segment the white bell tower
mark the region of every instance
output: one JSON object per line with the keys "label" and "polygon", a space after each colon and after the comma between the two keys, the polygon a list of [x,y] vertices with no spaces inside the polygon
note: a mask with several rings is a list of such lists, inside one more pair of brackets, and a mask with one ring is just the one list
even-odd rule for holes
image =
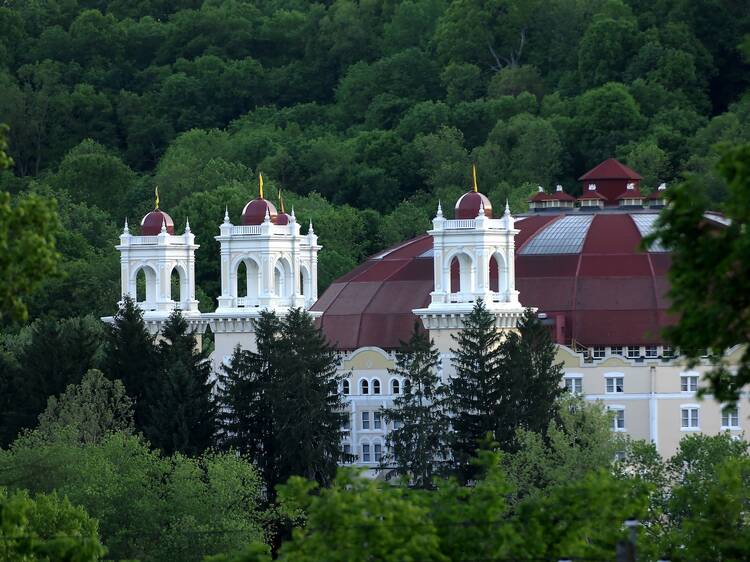
{"label": "white bell tower", "polygon": [[199,248],[187,221],[183,235],[175,235],[172,219],[163,211],[156,209],[145,216],[141,224],[141,235],[132,235],[126,222],[116,249],[121,253],[121,296],[130,295],[144,312],[144,319],[152,332],[156,332],[174,309],[180,309],[186,318],[199,317],[198,302],[195,298],[195,250]]}
{"label": "white bell tower", "polygon": [[214,364],[216,369],[230,356],[237,345],[250,350],[257,348],[252,321],[265,309],[283,317],[292,308],[309,309],[317,299],[317,264],[320,247],[311,222],[307,233],[303,235],[293,209],[291,214],[278,213],[274,205],[261,197],[249,202],[244,208],[240,225],[232,225],[227,211],[217,239],[221,245],[221,293],[216,311],[206,315],[215,336]]}
{"label": "white bell tower", "polygon": [[456,205],[456,219],[445,219],[440,204],[429,233],[433,239],[434,288],[431,294],[431,301],[427,308],[415,309],[414,313],[422,319],[424,326],[436,336],[435,330],[456,330],[462,328],[462,318],[472,310],[477,300],[481,298],[490,312],[495,314],[497,328],[512,329],[525,310],[519,301],[519,293],[515,287],[515,235],[519,232],[514,225],[514,221],[507,203],[502,218],[496,219],[491,217],[492,208],[488,198],[475,191],[463,195]]}

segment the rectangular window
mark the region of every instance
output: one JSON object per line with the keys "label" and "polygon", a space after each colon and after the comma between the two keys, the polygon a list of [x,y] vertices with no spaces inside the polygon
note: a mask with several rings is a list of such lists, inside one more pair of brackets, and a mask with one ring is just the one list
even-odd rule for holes
{"label": "rectangular window", "polygon": [[380,443],[376,443],[375,445],[374,443],[374,458],[375,462],[381,462],[382,458],[382,446]]}
{"label": "rectangular window", "polygon": [[368,444],[362,444],[362,461],[365,462],[370,462],[371,458],[370,457],[370,445]]}
{"label": "rectangular window", "polygon": [[613,421],[613,427],[612,427],[614,431],[625,431],[625,420],[624,409],[620,408],[618,409],[613,409],[614,414]]}
{"label": "rectangular window", "polygon": [[351,453],[351,445],[348,443],[344,443],[343,446],[343,451],[345,455],[350,455]]}
{"label": "rectangular window", "polygon": [[582,378],[578,377],[566,377],[564,380],[565,388],[572,394],[582,394]]}
{"label": "rectangular window", "polygon": [[739,418],[738,411],[736,407],[727,407],[722,410],[722,420],[721,424],[722,428],[736,429],[739,428]]}
{"label": "rectangular window", "polygon": [[690,375],[681,375],[681,392],[694,392],[698,390],[698,376]]}
{"label": "rectangular window", "polygon": [[342,424],[342,430],[347,431],[351,429],[351,425],[350,414],[346,413],[346,416]]}
{"label": "rectangular window", "polygon": [[623,350],[622,346],[613,346],[609,349],[611,349],[611,354],[614,355],[622,356],[623,354]]}
{"label": "rectangular window", "polygon": [[381,429],[381,412],[374,412],[374,429]]}
{"label": "rectangular window", "polygon": [[394,420],[393,423],[393,429],[396,430],[400,429],[402,426],[402,422],[399,420]]}
{"label": "rectangular window", "polygon": [[698,418],[699,411],[697,407],[686,407],[681,409],[681,425],[682,429],[699,429],[699,416]]}
{"label": "rectangular window", "polygon": [[657,346],[655,345],[647,345],[645,348],[645,356],[648,358],[656,358],[657,356]]}
{"label": "rectangular window", "polygon": [[640,347],[638,346],[627,346],[627,357],[630,358],[636,358],[640,357]]}
{"label": "rectangular window", "polygon": [[623,462],[627,459],[627,455],[625,451],[616,451],[614,457],[615,457],[615,461],[619,462]]}
{"label": "rectangular window", "polygon": [[624,377],[606,377],[606,393],[624,393]]}
{"label": "rectangular window", "polygon": [[362,414],[362,428],[363,430],[370,429],[370,421],[369,412],[363,411]]}
{"label": "rectangular window", "polygon": [[606,353],[606,348],[603,346],[596,346],[594,347],[593,348],[593,358],[596,359],[601,359],[605,357]]}
{"label": "rectangular window", "polygon": [[666,358],[669,358],[673,357],[674,353],[672,346],[663,346],[662,356]]}

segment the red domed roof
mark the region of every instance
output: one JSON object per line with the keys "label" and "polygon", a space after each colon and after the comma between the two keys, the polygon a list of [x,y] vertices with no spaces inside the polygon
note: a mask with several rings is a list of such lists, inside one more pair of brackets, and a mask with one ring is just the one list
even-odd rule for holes
{"label": "red domed roof", "polygon": [[277,216],[277,210],[274,205],[269,201],[261,198],[257,198],[247,203],[243,210],[241,218],[241,225],[259,225],[263,223],[265,219],[266,211],[268,211],[271,221],[274,222]]}
{"label": "red domed roof", "polygon": [[[520,292],[520,301],[524,306],[535,307],[558,325],[556,341],[570,345],[573,340],[584,345],[635,345],[661,342],[660,330],[674,320],[667,313],[669,305],[666,295],[669,286],[666,277],[671,255],[656,245],[647,253],[640,249],[641,238],[652,230],[657,213],[650,211],[614,212],[591,213],[577,212],[517,217],[515,225],[520,231],[516,238],[516,287]],[[366,345],[395,350],[410,335],[415,318],[411,310],[428,306],[433,288],[433,257],[431,236],[423,235],[374,256],[349,273],[333,282],[311,309],[322,312],[320,324],[327,337],[340,349],[355,349]]]}
{"label": "red domed roof", "polygon": [[484,205],[485,214],[488,218],[492,218],[492,205],[490,201],[484,194],[478,192],[470,191],[460,197],[456,202],[454,216],[455,219],[475,219],[478,215],[481,203]]}
{"label": "red domed roof", "polygon": [[291,217],[289,214],[285,213],[279,213],[276,218],[275,223],[275,224],[280,225],[286,225],[290,223],[291,221]]}
{"label": "red domed roof", "polygon": [[174,235],[174,224],[172,218],[165,212],[159,209],[155,209],[144,216],[141,222],[141,235],[146,236],[157,235],[161,233],[162,226],[166,221],[166,227],[169,234]]}

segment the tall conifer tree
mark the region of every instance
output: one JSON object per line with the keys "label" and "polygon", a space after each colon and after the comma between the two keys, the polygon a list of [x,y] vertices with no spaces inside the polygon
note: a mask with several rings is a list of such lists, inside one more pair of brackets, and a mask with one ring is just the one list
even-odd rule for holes
{"label": "tall conifer tree", "polygon": [[275,496],[275,486],[286,481],[291,475],[302,475],[324,484],[329,483],[335,474],[337,463],[340,458],[341,427],[344,420],[342,401],[337,391],[339,359],[307,312],[296,309],[280,320],[273,312],[263,312],[255,323],[257,353],[236,348],[229,366],[224,368],[219,389],[222,445],[248,455],[257,463],[268,486],[268,496],[271,501]]}
{"label": "tall conifer tree", "polygon": [[452,432],[450,438],[451,451],[455,470],[464,479],[470,479],[475,474],[469,460],[474,457],[479,444],[490,432],[494,437],[499,404],[501,399],[501,383],[503,354],[501,348],[502,335],[496,328],[494,315],[488,311],[483,301],[479,299],[470,314],[465,317],[463,328],[454,338],[458,349],[452,349],[455,375],[449,382],[449,394],[448,403],[451,414]]}
{"label": "tall conifer tree", "polygon": [[214,384],[208,354],[198,348],[196,338],[179,310],[175,310],[163,326],[158,347],[158,356],[160,367],[159,377],[152,384],[147,398],[149,410],[144,432],[150,442],[168,454],[179,452],[190,455],[198,455],[212,445],[215,433],[217,410],[212,394]]}
{"label": "tall conifer tree", "polygon": [[128,394],[135,402],[135,423],[138,430],[143,431],[150,414],[150,405],[148,399],[160,371],[160,367],[153,336],[148,331],[145,324],[142,311],[131,297],[126,295],[108,331],[104,372],[111,379],[121,379]]}
{"label": "tall conifer tree", "polygon": [[414,487],[432,489],[433,477],[439,473],[448,456],[447,440],[450,426],[450,422],[445,409],[445,391],[437,371],[440,360],[439,353],[426,332],[416,322],[410,340],[402,343],[396,354],[396,366],[388,372],[404,380],[402,391],[394,400],[393,407],[383,409],[385,421],[394,423],[394,428],[387,436],[387,452],[383,463],[387,470],[408,478]]}
{"label": "tall conifer tree", "polygon": [[517,449],[516,432],[518,428],[545,434],[557,411],[557,399],[564,391],[560,384],[563,374],[561,364],[555,364],[556,349],[548,331],[531,309],[527,309],[516,330],[508,333],[501,346],[501,351],[504,358],[502,365],[502,390],[501,407],[498,411],[497,427],[494,438],[504,450],[511,451]]}
{"label": "tall conifer tree", "polygon": [[451,450],[457,472],[463,479],[471,479],[475,473],[469,462],[479,444],[489,434],[506,452],[516,449],[516,431],[521,428],[544,433],[556,413],[556,399],[563,391],[560,385],[562,374],[561,365],[554,364],[555,347],[546,329],[531,310],[527,310],[514,331],[502,333],[495,328],[495,318],[480,299],[464,322],[464,329],[455,337],[458,347],[454,352],[456,375],[450,382],[449,402],[452,416]]}

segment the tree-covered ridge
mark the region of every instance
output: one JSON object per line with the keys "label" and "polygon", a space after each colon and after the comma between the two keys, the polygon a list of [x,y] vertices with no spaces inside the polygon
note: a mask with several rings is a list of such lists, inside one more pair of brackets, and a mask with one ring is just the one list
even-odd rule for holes
{"label": "tree-covered ridge", "polygon": [[750,139],[747,52],[750,18],[743,4],[724,0],[585,0],[338,0],[315,3],[302,0],[117,0],[52,0],[45,3],[7,0],[0,9],[0,121],[9,123],[13,172],[0,175],[0,191],[37,191],[58,199],[63,228],[59,241],[64,260],[62,277],[49,282],[30,310],[32,317],[44,311],[62,317],[89,309],[112,313],[118,264],[111,245],[126,215],[134,222],[150,208],[154,184],[160,185],[164,206],[180,225],[189,217],[200,242],[197,276],[205,306],[219,291],[214,235],[226,204],[235,222],[243,205],[257,192],[253,178],[262,169],[273,194],[280,185],[302,221],[312,218],[325,247],[320,259],[321,288],[373,252],[425,230],[439,198],[451,203],[469,183],[470,162],[477,162],[481,189],[497,202],[509,197],[515,212],[523,209],[530,189],[561,183],[572,193],[580,188],[574,179],[606,157],[615,156],[642,173],[646,189],[690,171],[706,174],[714,201],[723,200],[725,184],[710,171],[717,158],[715,143]]}

